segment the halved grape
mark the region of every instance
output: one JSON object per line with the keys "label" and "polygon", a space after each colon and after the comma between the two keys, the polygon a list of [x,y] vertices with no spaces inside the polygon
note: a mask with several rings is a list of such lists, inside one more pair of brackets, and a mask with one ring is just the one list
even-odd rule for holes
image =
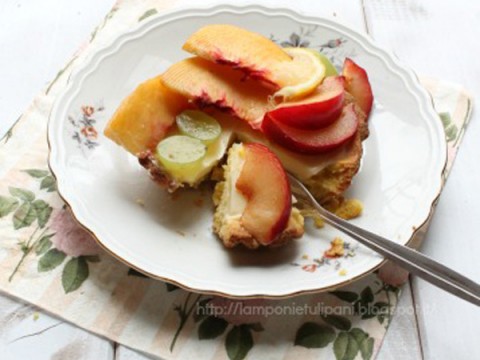
{"label": "halved grape", "polygon": [[156,152],[156,158],[172,177],[181,182],[186,181],[191,178],[193,174],[201,168],[203,158],[205,157],[207,148],[206,145],[199,140],[188,136],[176,135],[164,139],[157,145]]}
{"label": "halved grape", "polygon": [[175,118],[179,131],[183,134],[202,141],[206,144],[209,144],[218,138],[221,133],[221,127],[217,120],[202,111],[194,110],[185,110]]}

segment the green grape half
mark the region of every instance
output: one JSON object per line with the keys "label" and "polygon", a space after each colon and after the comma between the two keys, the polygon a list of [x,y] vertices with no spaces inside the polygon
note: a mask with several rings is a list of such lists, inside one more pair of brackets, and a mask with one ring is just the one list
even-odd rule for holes
{"label": "green grape half", "polygon": [[209,144],[216,140],[220,136],[222,128],[216,119],[201,111],[197,110],[185,110],[176,117],[177,126],[181,134],[200,140],[205,144]]}
{"label": "green grape half", "polygon": [[175,135],[166,138],[159,143],[156,148],[156,158],[172,177],[181,182],[190,182],[190,179],[195,178],[195,174],[201,169],[202,161],[206,154],[207,148],[205,144],[201,141],[188,136],[179,135]]}

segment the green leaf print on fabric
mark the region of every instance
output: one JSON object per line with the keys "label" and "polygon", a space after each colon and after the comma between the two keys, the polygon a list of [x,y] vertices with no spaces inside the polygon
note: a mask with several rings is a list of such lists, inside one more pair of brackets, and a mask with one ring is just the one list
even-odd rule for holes
{"label": "green leaf print on fabric", "polygon": [[[343,291],[336,291],[329,293],[340,299],[353,305],[354,313],[361,316],[361,319],[368,319],[376,317],[380,324],[382,324],[386,327],[388,327],[391,318],[393,314],[393,309],[391,301],[392,294],[398,301],[399,288],[382,282],[378,284],[381,286],[374,293],[371,287],[368,286],[361,291],[360,295],[353,292]],[[384,293],[386,301],[375,301],[375,296],[381,293]]]}
{"label": "green leaf print on fabric", "polygon": [[353,336],[349,333],[345,332],[340,332],[335,340],[333,347],[334,353],[337,360],[353,360],[356,356],[359,350],[359,346],[357,342]]}
{"label": "green leaf print on fabric", "polygon": [[[0,195],[0,219],[12,214],[11,220],[14,230],[29,228],[26,237],[22,234],[18,242],[20,250],[19,259],[8,278],[10,283],[28,256],[32,253],[38,256],[37,271],[43,273],[53,270],[62,264],[68,256],[73,256],[65,265],[62,274],[62,284],[65,292],[68,293],[79,288],[89,275],[89,263],[95,263],[100,261],[100,257],[85,243],[89,240],[83,234],[78,232],[78,226],[69,215],[65,216],[60,208],[52,227],[57,228],[53,231],[47,226],[51,219],[54,208],[44,199],[35,198],[39,194],[27,189],[12,186],[8,188],[10,196]],[[19,170],[20,172],[28,175],[37,182],[38,189],[51,192],[56,190],[56,181],[47,169],[29,169]],[[73,249],[74,245],[79,246]]]}
{"label": "green leaf print on fabric", "polygon": [[10,197],[0,196],[0,218],[6,216],[16,209],[19,203],[17,199]]}
{"label": "green leaf print on fabric", "polygon": [[203,320],[198,328],[198,337],[200,340],[207,339],[213,339],[223,334],[228,325],[227,321],[221,318],[213,316],[209,316]]}
{"label": "green leaf print on fabric", "polygon": [[368,338],[368,333],[359,328],[353,328],[349,333],[350,335],[354,337],[354,338],[359,344],[361,343]]}
{"label": "green leaf print on fabric", "polygon": [[338,334],[333,346],[334,353],[337,360],[352,360],[360,353],[363,360],[370,360],[373,353],[373,349],[374,339],[369,337],[369,334],[359,328],[355,328],[347,332],[343,331]]}
{"label": "green leaf print on fabric", "polygon": [[372,338],[367,338],[369,339],[365,339],[360,345],[360,349],[361,355],[363,360],[370,360],[373,354],[374,343],[374,339]]}
{"label": "green leaf print on fabric", "polygon": [[450,142],[456,140],[458,133],[458,128],[452,121],[450,113],[446,112],[442,112],[444,113],[439,113],[445,132],[447,142]]}
{"label": "green leaf print on fabric", "polygon": [[[306,322],[298,329],[294,344],[309,348],[326,347],[329,343],[333,341],[333,350],[336,360],[352,360],[358,357],[359,353],[363,360],[369,360],[372,358],[375,340],[365,331],[359,327],[351,328],[353,320],[349,317],[331,314],[327,315],[320,315],[324,322],[334,327],[311,322]],[[398,296],[399,288],[389,285],[377,280],[371,286],[367,286],[357,293],[350,291],[338,291],[330,292],[330,294],[345,302],[349,303],[354,309],[353,318],[365,320],[376,317],[381,324],[388,320],[384,326],[387,327],[392,314],[393,304],[390,297],[391,295]]]}
{"label": "green leaf print on fabric", "polygon": [[51,235],[45,235],[39,239],[39,240],[35,246],[35,252],[37,255],[41,255],[43,254],[50,249],[52,245],[51,238],[54,234],[49,234]]}
{"label": "green leaf print on fabric", "polygon": [[240,360],[244,359],[253,346],[253,338],[250,330],[247,325],[240,325],[238,326],[234,326],[228,333],[225,340],[225,345],[227,354],[230,360]]}
{"label": "green leaf print on fabric", "polygon": [[327,325],[310,322],[306,322],[299,328],[296,335],[294,344],[308,348],[321,348],[325,347],[335,339],[335,330],[331,327]]}
{"label": "green leaf print on fabric", "polygon": [[46,189],[48,193],[49,192],[52,192],[56,190],[56,182],[53,176],[50,175],[42,179],[40,186],[40,189]]}
{"label": "green leaf print on fabric", "polygon": [[32,204],[33,208],[35,209],[36,215],[40,228],[44,228],[50,218],[50,216],[53,210],[54,209],[50,206],[43,200],[35,200]]}
{"label": "green leaf print on fabric", "polygon": [[40,259],[37,267],[39,272],[44,272],[52,270],[57,267],[63,262],[66,257],[65,253],[62,252],[56,249],[52,249],[48,251],[40,258]]}
{"label": "green leaf print on fabric", "polygon": [[361,302],[365,304],[372,302],[374,299],[374,295],[372,290],[371,287],[367,286],[364,290],[363,289],[360,295],[361,301]]}
{"label": "green leaf print on fabric", "polygon": [[27,169],[22,171],[24,172],[35,178],[43,178],[50,174],[47,170],[33,169]]}
{"label": "green leaf print on fabric", "polygon": [[158,11],[154,8],[153,8],[144,12],[143,15],[140,16],[138,20],[139,22],[149,17],[158,13]]}
{"label": "green leaf print on fabric", "polygon": [[69,293],[78,289],[82,284],[88,277],[89,273],[89,268],[87,262],[83,256],[71,258],[66,264],[63,270],[62,275],[62,285],[64,289],[65,293]]}
{"label": "green leaf print on fabric", "polygon": [[9,187],[9,191],[11,195],[19,199],[27,202],[31,202],[35,200],[35,194],[31,191],[28,190],[15,187]]}
{"label": "green leaf print on fabric", "polygon": [[30,226],[36,219],[37,217],[36,211],[30,202],[24,202],[15,212],[13,216],[13,225],[15,230],[18,230],[22,228]]}

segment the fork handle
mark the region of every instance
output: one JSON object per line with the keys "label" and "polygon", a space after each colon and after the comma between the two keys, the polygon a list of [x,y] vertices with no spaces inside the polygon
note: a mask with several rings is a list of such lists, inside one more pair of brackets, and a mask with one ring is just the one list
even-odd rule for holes
{"label": "fork handle", "polygon": [[401,245],[354,225],[342,219],[331,213],[319,205],[316,201],[311,201],[316,209],[330,225],[348,235],[373,250],[396,263],[413,274],[417,275],[440,288],[474,304],[480,307],[480,285],[470,279],[451,269],[428,257],[406,246]]}

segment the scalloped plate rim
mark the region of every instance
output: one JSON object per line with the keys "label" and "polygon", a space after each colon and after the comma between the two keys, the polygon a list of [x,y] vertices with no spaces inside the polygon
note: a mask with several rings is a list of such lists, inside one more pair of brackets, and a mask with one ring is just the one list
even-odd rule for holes
{"label": "scalloped plate rim", "polygon": [[[89,74],[93,73],[104,59],[115,54],[126,43],[139,38],[156,27],[182,18],[194,16],[212,16],[223,12],[244,15],[250,13],[259,13],[265,16],[285,16],[296,22],[306,24],[320,24],[356,39],[359,45],[367,52],[382,60],[391,72],[398,74],[411,94],[422,104],[421,112],[432,117],[438,117],[433,107],[430,96],[420,84],[415,74],[390,53],[380,47],[368,37],[340,23],[324,18],[316,16],[306,16],[292,10],[255,5],[240,6],[226,5],[219,5],[211,7],[204,7],[176,9],[153,15],[132,29],[118,35],[109,43],[88,56],[84,60],[79,69],[74,69],[71,74],[67,85],[58,96],[50,114],[47,135],[49,150],[48,162],[51,170],[57,180],[58,191],[63,200],[67,203],[76,219],[99,243],[106,250],[113,256],[137,270],[157,279],[174,283],[191,291],[213,294],[231,297],[262,297],[281,298],[300,294],[324,291],[343,286],[371,273],[385,261],[381,258],[362,274],[348,278],[331,285],[319,288],[303,286],[266,292],[238,288],[234,291],[220,288],[214,284],[195,284],[199,278],[190,278],[177,279],[173,276],[152,273],[133,263],[111,250],[103,241],[108,235],[102,234],[98,235],[89,225],[88,220],[79,211],[79,205],[70,201],[68,191],[61,173],[61,165],[59,161],[61,154],[55,142],[55,127],[51,125],[61,112],[69,108],[70,104],[81,89],[83,82]],[[433,210],[434,205],[443,187],[443,172],[446,165],[447,156],[446,141],[441,143],[445,150],[440,152],[441,157],[437,165],[438,177],[431,193],[431,202],[425,209],[416,229],[412,229],[411,235],[403,244],[408,244],[419,229],[425,224]],[[427,122],[433,131],[443,132],[440,123]]]}

